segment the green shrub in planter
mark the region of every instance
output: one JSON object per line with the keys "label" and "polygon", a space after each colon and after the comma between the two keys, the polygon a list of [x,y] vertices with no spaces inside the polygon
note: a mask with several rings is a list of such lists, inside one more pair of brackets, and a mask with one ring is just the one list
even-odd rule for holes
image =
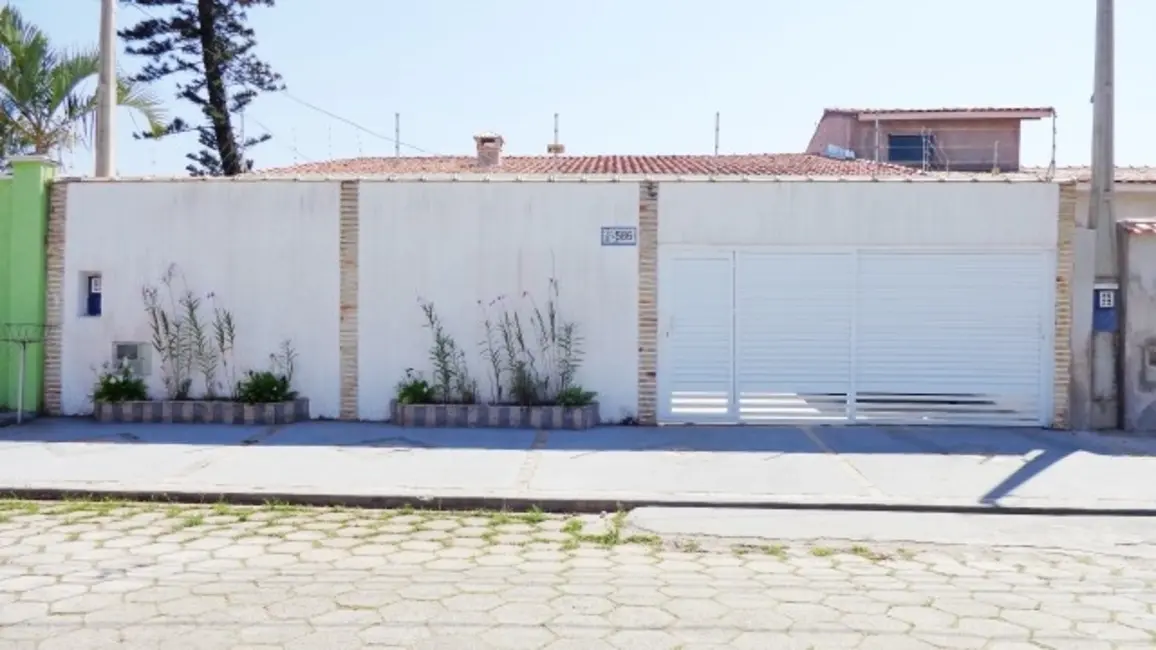
{"label": "green shrub in planter", "polygon": [[143,379],[134,375],[129,365],[125,364],[115,368],[106,365],[104,370],[99,374],[93,395],[93,400],[99,402],[112,402],[143,401],[148,400],[147,387]]}
{"label": "green shrub in planter", "polygon": [[437,401],[434,387],[418,373],[411,368],[406,370],[406,377],[398,385],[396,389],[396,401],[400,404],[412,405],[423,404],[432,404]]}
{"label": "green shrub in planter", "polygon": [[296,399],[298,393],[292,389],[289,375],[267,371],[248,371],[243,379],[238,382],[235,397],[236,401],[248,404],[257,404],[287,402]]}

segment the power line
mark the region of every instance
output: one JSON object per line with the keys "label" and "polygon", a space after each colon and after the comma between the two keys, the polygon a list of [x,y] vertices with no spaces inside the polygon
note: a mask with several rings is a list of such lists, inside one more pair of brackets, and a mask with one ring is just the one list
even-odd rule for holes
{"label": "power line", "polygon": [[367,134],[388,142],[403,146],[428,155],[441,155],[436,153],[376,132],[355,122],[295,96],[285,90],[281,90],[280,94],[293,101],[306,107],[347,124]]}
{"label": "power line", "polygon": [[[384,141],[408,148],[421,153],[434,156],[439,156],[439,154],[385,135],[376,132],[350,119],[337,114],[298,97],[285,90],[277,91],[287,98],[303,106],[346,124],[360,131]],[[129,3],[132,7],[150,19],[159,20],[155,15],[135,3]],[[261,125],[268,131],[272,132],[268,127]],[[262,124],[255,119],[253,120],[260,125]]]}
{"label": "power line", "polygon": [[[286,147],[306,162],[313,162],[313,158],[305,155],[295,146],[292,144],[284,142],[280,137],[275,140],[280,144]],[[271,133],[273,129],[271,129],[261,121],[254,117],[248,117],[260,127]]]}

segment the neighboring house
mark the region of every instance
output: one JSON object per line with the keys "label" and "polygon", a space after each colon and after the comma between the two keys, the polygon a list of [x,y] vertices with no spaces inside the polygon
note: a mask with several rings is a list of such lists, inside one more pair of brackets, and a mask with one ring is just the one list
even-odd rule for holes
{"label": "neighboring house", "polygon": [[254,175],[339,175],[454,174],[488,173],[493,174],[644,175],[851,176],[904,175],[915,173],[908,168],[865,160],[845,160],[809,153],[717,155],[588,155],[511,156],[504,153],[504,138],[495,134],[481,134],[474,137],[477,154],[472,156],[367,157],[302,164],[285,168],[257,171]]}
{"label": "neighboring house", "polygon": [[861,109],[826,109],[805,152],[896,164],[927,171],[1013,172],[1020,170],[1020,138],[1022,121],[1056,117],[1054,109],[1046,107],[1019,108]]}
{"label": "neighboring house", "polygon": [[[1077,299],[1073,320],[1072,424],[1075,428],[1112,429],[1129,424],[1121,420],[1120,384],[1128,378],[1121,378],[1119,370],[1125,366],[1116,360],[1122,348],[1127,361],[1141,353],[1140,348],[1120,341],[1121,323],[1117,316],[1123,309],[1123,302],[1116,295],[1136,295],[1126,286],[1130,278],[1119,275],[1123,235],[1116,225],[1106,220],[1100,222],[1094,232],[1089,227],[1091,169],[1087,167],[1059,167],[1052,172],[1055,179],[1077,182],[1076,216],[1078,224],[1074,249],[1074,292]],[[1116,223],[1156,217],[1156,167],[1117,167],[1114,173],[1113,210]],[[1025,172],[1046,176],[1048,169],[1029,167]]]}
{"label": "neighboring house", "polygon": [[[1113,204],[1115,220],[1119,221],[1127,219],[1156,217],[1156,167],[1117,167],[1114,173]],[[1098,229],[1096,240],[1096,256],[1095,276],[1098,281],[1116,281],[1118,274],[1117,261],[1112,247],[1113,229],[1108,223],[1102,223]],[[1081,223],[1087,223],[1090,199],[1091,168],[1083,166],[1071,167],[1059,167],[1052,173],[1056,181],[1073,180],[1077,182],[1078,195],[1077,216]],[[1044,175],[1048,173],[1047,168],[1025,168],[1025,172]]]}

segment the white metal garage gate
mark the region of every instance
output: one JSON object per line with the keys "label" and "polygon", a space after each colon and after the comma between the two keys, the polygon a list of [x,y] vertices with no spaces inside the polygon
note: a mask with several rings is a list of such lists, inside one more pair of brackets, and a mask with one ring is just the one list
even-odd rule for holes
{"label": "white metal garage gate", "polygon": [[1053,251],[844,248],[699,247],[664,247],[659,262],[659,418],[663,423],[864,423],[1042,425],[1050,420],[1054,277]]}

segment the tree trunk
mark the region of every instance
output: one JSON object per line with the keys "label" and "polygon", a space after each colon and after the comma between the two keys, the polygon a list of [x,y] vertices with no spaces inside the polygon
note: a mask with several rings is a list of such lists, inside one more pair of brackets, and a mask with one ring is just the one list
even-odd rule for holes
{"label": "tree trunk", "polygon": [[200,27],[200,37],[209,107],[208,115],[214,131],[223,174],[227,176],[240,175],[243,171],[228,109],[228,96],[223,77],[223,63],[217,48],[215,17],[214,13],[217,0],[198,0],[198,15]]}

